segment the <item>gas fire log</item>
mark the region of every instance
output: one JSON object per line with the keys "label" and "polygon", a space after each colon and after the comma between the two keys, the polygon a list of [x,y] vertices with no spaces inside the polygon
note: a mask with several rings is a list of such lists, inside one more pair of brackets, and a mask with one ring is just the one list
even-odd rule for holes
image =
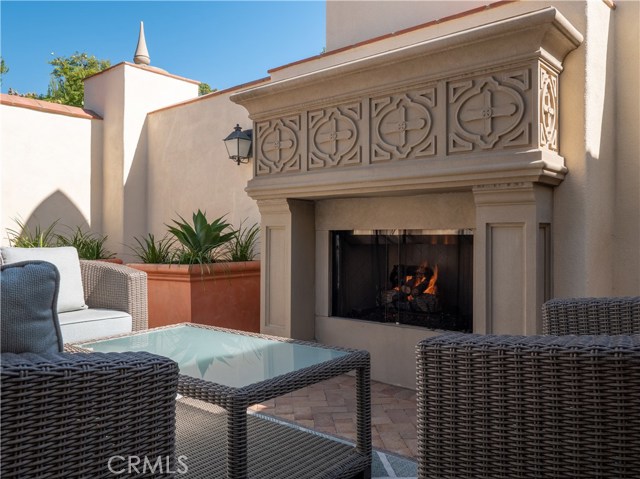
{"label": "gas fire log", "polygon": [[419,267],[399,265],[394,266],[390,279],[398,281],[398,275],[399,271],[403,271],[407,273],[402,283],[392,289],[381,292],[381,304],[393,307],[400,310],[408,310],[417,312],[434,313],[440,312],[440,307],[437,294],[438,265],[432,271],[427,261],[423,261]]}
{"label": "gas fire log", "polygon": [[427,293],[421,295],[417,297],[412,301],[412,305],[418,310],[422,312],[431,313],[435,313],[440,312],[440,308],[438,300],[436,295]]}

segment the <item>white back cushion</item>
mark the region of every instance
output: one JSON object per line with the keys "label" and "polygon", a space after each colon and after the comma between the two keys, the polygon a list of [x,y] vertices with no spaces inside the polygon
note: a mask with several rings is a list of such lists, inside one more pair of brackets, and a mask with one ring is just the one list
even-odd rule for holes
{"label": "white back cushion", "polygon": [[78,310],[87,308],[84,298],[79,259],[77,251],[74,247],[30,248],[2,247],[0,251],[4,263],[13,263],[21,261],[36,260],[48,261],[57,267],[60,274],[60,284],[57,308],[59,313]]}

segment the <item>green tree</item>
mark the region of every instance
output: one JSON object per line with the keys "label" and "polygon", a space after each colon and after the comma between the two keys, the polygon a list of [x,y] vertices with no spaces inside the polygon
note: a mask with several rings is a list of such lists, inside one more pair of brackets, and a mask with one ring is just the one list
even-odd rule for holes
{"label": "green tree", "polygon": [[3,60],[0,56],[0,83],[1,85],[3,75],[9,72],[9,68],[6,65],[4,59]]}
{"label": "green tree", "polygon": [[206,83],[203,82],[199,84],[199,96],[201,96],[217,91],[217,89],[212,89],[210,85]]}
{"label": "green tree", "polygon": [[43,99],[52,102],[82,107],[84,98],[84,85],[83,81],[86,77],[90,76],[110,67],[110,61],[97,59],[95,56],[77,52],[68,57],[63,56],[55,58],[49,62],[54,67],[51,76],[50,83],[47,93]]}

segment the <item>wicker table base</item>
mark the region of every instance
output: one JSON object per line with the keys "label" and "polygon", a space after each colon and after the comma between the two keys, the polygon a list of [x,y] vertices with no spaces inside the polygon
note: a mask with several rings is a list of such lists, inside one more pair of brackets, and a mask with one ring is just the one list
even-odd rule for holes
{"label": "wicker table base", "polygon": [[[304,479],[336,477],[340,478],[365,477],[358,474],[369,467],[369,457],[358,452],[353,446],[307,431],[251,414],[248,418],[248,472],[247,477],[259,479],[282,479],[287,478]],[[226,433],[228,414],[224,409],[207,403],[182,397],[177,403],[176,457],[182,456],[187,473],[179,475],[187,479],[198,478],[207,479],[225,477],[227,468],[226,447]]]}

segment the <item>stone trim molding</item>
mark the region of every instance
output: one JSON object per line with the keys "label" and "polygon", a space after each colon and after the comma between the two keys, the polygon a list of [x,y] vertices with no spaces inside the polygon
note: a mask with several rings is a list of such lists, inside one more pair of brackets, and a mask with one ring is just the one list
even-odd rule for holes
{"label": "stone trim molding", "polygon": [[468,188],[487,183],[523,181],[556,185],[563,179],[566,169],[558,148],[558,83],[564,57],[582,42],[583,37],[554,7],[543,9],[300,76],[255,87],[232,95],[231,99],[247,108],[254,123],[254,177],[246,189],[253,198],[315,198],[364,194],[374,191],[394,193]]}

